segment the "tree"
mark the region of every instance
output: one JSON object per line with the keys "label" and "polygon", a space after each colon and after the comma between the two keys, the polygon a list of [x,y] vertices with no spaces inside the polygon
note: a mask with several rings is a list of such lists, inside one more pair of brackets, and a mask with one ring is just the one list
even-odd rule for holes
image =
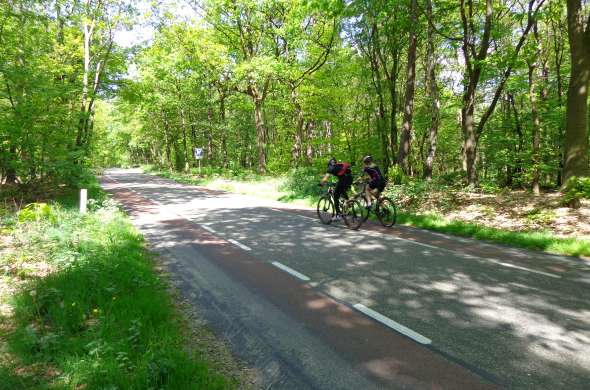
{"label": "tree", "polygon": [[565,142],[565,157],[563,171],[563,182],[566,183],[569,178],[576,176],[585,176],[589,175],[588,168],[588,89],[590,85],[590,20],[583,11],[582,0],[567,0],[567,9],[568,38],[570,46],[571,70],[568,91]]}
{"label": "tree", "polygon": [[414,98],[416,70],[416,58],[417,36],[416,32],[417,24],[417,0],[410,0],[410,20],[408,46],[406,88],[405,93],[404,114],[401,134],[400,137],[400,145],[397,156],[397,162],[407,174],[410,172],[407,160],[410,149],[413,116],[414,110]]}
{"label": "tree", "polygon": [[436,150],[440,117],[440,101],[436,75],[436,68],[437,60],[435,50],[435,36],[432,6],[431,0],[426,0],[426,15],[428,20],[427,41],[427,66],[426,70],[427,86],[431,102],[431,119],[429,133],[429,145],[427,158],[424,162],[424,167],[423,178],[431,181],[432,177],[433,166]]}
{"label": "tree", "polygon": [[507,60],[507,64],[499,79],[491,100],[478,122],[476,123],[477,88],[482,78],[491,49],[492,37],[492,30],[502,16],[509,14],[509,11],[500,12],[494,9],[493,0],[485,0],[483,25],[479,26],[476,22],[477,8],[473,0],[461,0],[460,8],[462,31],[462,52],[465,64],[463,103],[461,120],[463,136],[464,167],[467,175],[467,183],[472,186],[477,185],[477,169],[476,165],[477,151],[479,140],[485,128],[486,123],[493,113],[507,80],[511,73],[515,62],[544,0],[529,0],[526,12],[527,22],[522,31],[513,51]]}

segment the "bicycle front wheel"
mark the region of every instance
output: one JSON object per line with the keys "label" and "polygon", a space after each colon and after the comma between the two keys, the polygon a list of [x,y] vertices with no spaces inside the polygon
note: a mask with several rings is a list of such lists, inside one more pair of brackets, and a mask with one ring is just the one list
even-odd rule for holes
{"label": "bicycle front wheel", "polygon": [[386,227],[391,227],[396,223],[397,217],[397,212],[395,203],[389,198],[384,197],[380,199],[375,210],[375,214],[382,225]]}
{"label": "bicycle front wheel", "polygon": [[359,229],[365,219],[364,211],[366,210],[359,201],[355,200],[350,200],[344,203],[342,213],[343,219],[346,225],[350,228],[354,230]]}
{"label": "bicycle front wheel", "polygon": [[329,196],[322,196],[319,200],[317,206],[317,213],[318,217],[323,224],[330,224],[335,216],[335,209],[334,204],[332,200]]}

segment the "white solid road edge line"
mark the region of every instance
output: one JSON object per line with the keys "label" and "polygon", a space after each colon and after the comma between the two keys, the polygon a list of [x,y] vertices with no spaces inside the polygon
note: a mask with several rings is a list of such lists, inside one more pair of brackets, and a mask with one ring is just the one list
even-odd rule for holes
{"label": "white solid road edge line", "polygon": [[359,303],[352,306],[355,308],[355,309],[389,327],[421,344],[430,344],[433,342],[424,336],[414,331],[371,309]]}
{"label": "white solid road edge line", "polygon": [[295,213],[290,213],[290,212],[286,210],[282,210],[277,208],[271,208],[273,207],[269,208],[274,211],[285,213],[288,213],[301,218],[315,221],[318,219],[311,217]]}
{"label": "white solid road edge line", "polygon": [[211,233],[215,233],[217,232],[213,229],[205,225],[200,225],[201,227]]}
{"label": "white solid road edge line", "polygon": [[229,242],[239,247],[244,250],[249,251],[251,250],[251,248],[237,241],[232,239],[228,239],[228,243]]}
{"label": "white solid road edge line", "polygon": [[302,274],[295,270],[279,262],[275,261],[271,263],[278,268],[279,268],[297,278],[304,281],[310,281],[310,278],[303,274]]}
{"label": "white solid road edge line", "polygon": [[549,277],[556,278],[561,278],[561,276],[559,275],[541,271],[528,268],[516,265],[510,263],[502,262],[498,260],[490,258],[483,258],[483,259],[488,261],[505,267],[512,268],[525,271],[542,275]]}

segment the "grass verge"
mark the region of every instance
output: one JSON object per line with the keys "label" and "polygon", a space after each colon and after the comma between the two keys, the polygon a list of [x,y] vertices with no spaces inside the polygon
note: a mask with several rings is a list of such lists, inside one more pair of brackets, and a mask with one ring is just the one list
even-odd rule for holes
{"label": "grass verge", "polygon": [[585,257],[590,258],[590,240],[574,238],[565,238],[557,237],[550,232],[546,231],[524,231],[520,232],[508,231],[466,222],[453,220],[449,220],[441,216],[435,215],[420,215],[404,213],[398,214],[398,223],[406,225],[439,232],[456,235],[529,249],[545,251],[549,253],[580,257]]}
{"label": "grass verge", "polygon": [[[580,257],[590,258],[590,240],[577,238],[564,238],[558,237],[548,231],[510,231],[457,220],[450,220],[441,215],[427,214],[415,214],[400,212],[397,223],[429,230],[524,248],[544,251],[549,253]],[[283,178],[258,176],[237,178],[216,175],[200,176],[175,172],[161,171],[151,168],[145,172],[169,178],[185,184],[202,185],[210,188],[224,190],[231,192],[257,196],[279,201],[299,204],[303,206],[314,206],[318,196],[317,182],[320,178],[309,177],[309,174],[298,177],[298,171],[293,177]],[[289,180],[297,182],[289,185]]]}
{"label": "grass verge", "polygon": [[237,380],[219,373],[201,352],[192,347],[183,328],[183,319],[170,298],[168,283],[155,272],[151,256],[144,246],[142,237],[131,225],[124,214],[106,198],[91,203],[92,211],[83,216],[60,203],[19,215],[3,212],[0,248],[0,333],[0,389],[32,388],[37,389],[222,389],[237,387]]}

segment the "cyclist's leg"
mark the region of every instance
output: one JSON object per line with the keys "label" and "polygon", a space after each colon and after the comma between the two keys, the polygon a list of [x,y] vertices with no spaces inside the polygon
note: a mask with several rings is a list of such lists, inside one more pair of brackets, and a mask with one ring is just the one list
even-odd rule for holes
{"label": "cyclist's leg", "polygon": [[347,199],[348,200],[349,199],[348,192],[352,186],[353,180],[352,175],[345,175],[343,179],[344,183],[344,187],[343,194],[346,200]]}
{"label": "cyclist's leg", "polygon": [[371,180],[366,187],[368,203],[368,205],[371,205],[374,199],[375,200],[378,196],[378,192],[379,184],[375,180]]}
{"label": "cyclist's leg", "polygon": [[334,193],[334,200],[337,214],[341,213],[339,201],[340,200],[340,196],[344,196],[345,199],[348,199],[348,195],[347,192],[350,188],[352,184],[352,175],[346,175],[338,178],[338,182],[335,188]]}
{"label": "cyclist's leg", "polygon": [[344,191],[343,181],[342,178],[339,178],[338,182],[334,190],[334,202],[337,216],[341,214],[340,205],[340,198]]}
{"label": "cyclist's leg", "polygon": [[373,196],[372,195],[372,191],[369,185],[366,185],[365,188],[365,192],[364,197],[366,201],[366,205],[368,206],[371,204]]}
{"label": "cyclist's leg", "polygon": [[386,185],[385,180],[382,180],[377,187],[376,196],[376,200],[378,201],[381,197],[382,194],[384,190]]}

